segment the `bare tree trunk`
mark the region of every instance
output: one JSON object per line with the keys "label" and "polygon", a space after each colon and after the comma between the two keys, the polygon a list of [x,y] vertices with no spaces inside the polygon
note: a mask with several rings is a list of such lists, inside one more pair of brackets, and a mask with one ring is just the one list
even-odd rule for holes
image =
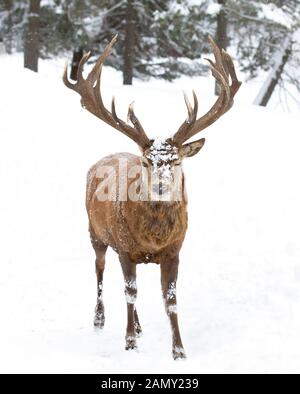
{"label": "bare tree trunk", "polygon": [[12,2],[14,1],[10,0],[3,0],[4,8],[6,10],[10,10],[12,7]]}
{"label": "bare tree trunk", "polygon": [[77,75],[79,64],[84,54],[84,52],[82,48],[77,48],[79,49],[74,50],[73,55],[70,78],[74,81],[77,81]]}
{"label": "bare tree trunk", "polygon": [[124,48],[124,60],[123,77],[123,81],[124,85],[132,85],[133,75],[134,62],[135,46],[135,11],[133,5],[133,0],[127,0],[126,23],[125,37]]}
{"label": "bare tree trunk", "polygon": [[6,10],[10,10],[12,7],[12,0],[3,0],[4,6],[4,7]]}
{"label": "bare tree trunk", "polygon": [[276,87],[281,79],[282,74],[285,66],[292,52],[292,48],[291,47],[292,41],[291,37],[287,37],[279,54],[278,55],[277,60],[270,74],[259,93],[255,100],[254,104],[262,106],[267,106],[268,103]]}
{"label": "bare tree trunk", "polygon": [[[227,29],[228,21],[226,13],[224,9],[225,4],[227,0],[218,0],[219,5],[220,4],[221,8],[219,14],[218,12],[217,20],[216,41],[217,45],[221,48],[225,50],[227,49],[228,43]],[[217,82],[215,84],[215,94],[218,95],[219,93],[219,86]]]}
{"label": "bare tree trunk", "polygon": [[24,52],[24,67],[36,72],[38,71],[39,47],[39,24],[40,8],[40,4],[41,0],[30,0],[28,21],[28,25],[25,33]]}
{"label": "bare tree trunk", "polygon": [[[7,22],[8,30],[11,31],[12,27],[12,18],[10,12],[12,11],[13,7],[13,0],[3,0],[4,8],[8,13]],[[12,51],[12,38],[10,37],[5,40],[5,49],[4,49],[9,55]],[[4,41],[1,38],[0,36],[0,41]]]}

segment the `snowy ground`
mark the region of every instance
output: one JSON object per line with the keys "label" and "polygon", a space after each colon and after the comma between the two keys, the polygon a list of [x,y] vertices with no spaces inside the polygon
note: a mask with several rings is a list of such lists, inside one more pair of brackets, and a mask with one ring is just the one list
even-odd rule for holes
{"label": "snowy ground", "polygon": [[[147,372],[250,373],[300,372],[300,254],[299,115],[255,107],[249,104],[257,91],[253,86],[244,85],[233,110],[203,134],[207,137],[207,143],[201,154],[185,162],[189,200],[190,226],[182,252],[178,290],[180,323],[188,361],[175,363],[170,356],[170,331],[160,295],[159,266],[139,266],[138,273],[139,296],[137,305],[145,334],[139,341],[139,353],[124,352],[126,312],[121,271],[117,257],[112,251],[108,252],[105,285],[106,326],[102,333],[94,333],[92,324],[95,295],[94,254],[89,242],[84,202],[86,173],[90,165],[106,154],[118,151],[138,152],[132,142],[80,109],[79,97],[64,87],[59,78],[62,72],[61,63],[43,63],[39,76],[21,69],[22,58],[1,56],[0,61],[1,110],[0,131],[0,238],[0,300],[1,313],[0,336],[0,372],[93,373]],[[183,79],[172,84],[162,82],[138,83],[133,87],[122,87],[120,74],[105,68],[103,75],[104,98],[116,95],[119,111],[124,117],[126,105],[135,99],[137,113],[151,135],[168,135],[175,131],[186,115],[181,90],[196,88],[203,112],[212,104],[212,78]]]}

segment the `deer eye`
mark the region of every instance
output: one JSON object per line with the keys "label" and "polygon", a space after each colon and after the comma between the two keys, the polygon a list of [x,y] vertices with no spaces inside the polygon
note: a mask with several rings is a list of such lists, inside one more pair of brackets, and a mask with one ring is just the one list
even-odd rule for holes
{"label": "deer eye", "polygon": [[146,160],[143,156],[141,159],[141,163],[143,167],[148,167],[149,165],[148,160],[147,162],[147,158]]}

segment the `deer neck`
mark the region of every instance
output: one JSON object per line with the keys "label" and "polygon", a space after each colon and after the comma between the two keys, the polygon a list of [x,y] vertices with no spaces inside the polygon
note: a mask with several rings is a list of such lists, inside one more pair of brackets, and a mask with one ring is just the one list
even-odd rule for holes
{"label": "deer neck", "polygon": [[138,230],[136,233],[141,243],[144,242],[146,249],[148,245],[152,251],[161,249],[179,240],[184,237],[187,226],[187,215],[186,200],[183,192],[183,197],[181,201],[165,202],[166,201],[148,202],[137,202],[134,227]]}
{"label": "deer neck", "polygon": [[182,202],[169,203],[163,202],[150,202],[143,207],[140,205],[140,211],[138,225],[140,232],[148,243],[152,244],[155,247],[161,248],[177,240],[182,235],[182,230],[186,228],[187,215],[186,214],[186,205]]}

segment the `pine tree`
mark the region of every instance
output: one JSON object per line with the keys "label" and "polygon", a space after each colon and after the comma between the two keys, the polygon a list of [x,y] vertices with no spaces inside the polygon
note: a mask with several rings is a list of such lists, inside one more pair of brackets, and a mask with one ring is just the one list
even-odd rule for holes
{"label": "pine tree", "polygon": [[102,3],[105,11],[103,18],[102,29],[95,44],[102,50],[109,39],[118,32],[118,41],[112,58],[108,59],[108,64],[118,69],[122,70],[128,66],[124,60],[131,61],[130,73],[137,78],[146,78],[150,76],[165,78],[171,80],[183,74],[188,75],[199,75],[208,69],[199,60],[202,54],[209,51],[207,39],[208,34],[214,35],[214,18],[205,13],[210,1],[202,1],[200,5],[190,4],[189,0],[173,0],[163,1],[159,0],[133,1],[133,13],[131,25],[132,29],[132,40],[135,45],[132,49],[132,56],[125,55],[126,44],[127,20],[126,16],[128,1],[119,2],[107,0]]}
{"label": "pine tree", "polygon": [[157,38],[157,51],[153,54],[156,58],[156,62],[149,62],[145,69],[153,75],[171,80],[182,75],[201,75],[209,69],[199,61],[202,55],[211,52],[207,40],[208,35],[214,36],[215,30],[215,15],[208,14],[208,8],[211,4],[211,1],[200,1],[198,2],[187,0],[182,1],[171,1],[167,11],[156,13],[155,21],[152,28]]}
{"label": "pine tree", "polygon": [[127,0],[126,10],[126,14],[125,16],[126,20],[125,25],[124,50],[123,57],[123,83],[126,85],[132,85],[133,76],[134,68],[134,63],[136,51],[137,37],[136,10],[132,0]]}
{"label": "pine tree", "polygon": [[0,6],[0,36],[5,46],[7,53],[11,53],[16,50],[20,52],[23,48],[23,35],[26,23],[26,14],[28,6],[28,2],[24,0],[4,0]]}
{"label": "pine tree", "polygon": [[28,13],[28,22],[25,30],[24,39],[24,67],[36,72],[38,71],[39,49],[39,39],[40,17],[40,4],[41,0],[30,0]]}
{"label": "pine tree", "polygon": [[[114,35],[118,33],[118,42],[114,49],[114,56],[108,59],[108,64],[124,72],[124,81],[130,83],[133,76],[139,78],[145,78],[149,76],[160,77],[171,80],[183,74],[188,75],[201,74],[205,69],[199,61],[202,54],[208,52],[207,35],[214,33],[214,18],[207,14],[206,10],[211,1],[201,1],[199,5],[189,0],[131,0],[133,10],[131,26],[131,41],[125,39],[130,36],[126,16],[129,2],[125,0],[104,0],[100,2],[96,0],[49,0],[43,3],[40,10],[39,37],[40,48],[39,53],[41,58],[61,55],[71,51],[73,55],[72,77],[76,79],[76,69],[78,65],[78,60],[84,51],[92,50],[95,55],[101,53],[107,43]],[[0,26],[0,32],[6,45],[10,42],[12,50],[20,51],[24,49],[24,34],[28,26],[28,1],[15,0],[13,9],[5,15],[4,21]],[[132,43],[129,56],[127,42]],[[14,28],[8,28],[11,22]]]}
{"label": "pine tree", "polygon": [[[217,15],[217,22],[215,40],[218,46],[223,49],[226,50],[229,43],[228,40],[228,19],[226,9],[226,0],[218,0],[218,4],[220,7],[219,11]],[[215,94],[218,95],[220,90],[219,85],[216,81],[215,83]]]}
{"label": "pine tree", "polygon": [[289,82],[294,84],[300,92],[300,76],[298,71],[300,65],[298,36],[300,27],[300,4],[298,0],[292,0],[284,1],[280,0],[258,1],[249,2],[244,0],[227,0],[226,9],[230,19],[231,33],[237,46],[237,55],[241,69],[246,72],[250,78],[255,78],[262,70],[270,72],[267,80],[255,101],[255,103],[266,106],[276,87],[279,86],[286,90]]}
{"label": "pine tree", "polygon": [[[0,42],[4,44],[5,37],[6,33],[12,29],[12,17],[13,1],[11,0],[3,0],[3,1],[0,5],[0,27],[4,27],[0,29]],[[10,47],[11,47],[10,43],[7,39],[6,42],[6,49],[9,54],[11,51]],[[6,25],[5,27],[3,26]]]}

